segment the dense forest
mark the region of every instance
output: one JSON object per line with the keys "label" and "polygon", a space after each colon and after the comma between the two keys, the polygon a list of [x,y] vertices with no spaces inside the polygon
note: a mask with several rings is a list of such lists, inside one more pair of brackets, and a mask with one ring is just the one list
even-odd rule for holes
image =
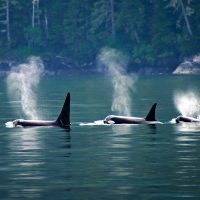
{"label": "dense forest", "polygon": [[55,0],[0,0],[0,59],[16,59],[20,60],[30,55],[39,55],[42,57],[51,57],[60,56],[68,58],[77,63],[88,63],[94,61],[100,49],[105,46],[117,49],[127,54],[131,58],[131,62],[137,64],[145,64],[155,66],[161,64],[173,62],[198,53],[200,50],[200,0]]}

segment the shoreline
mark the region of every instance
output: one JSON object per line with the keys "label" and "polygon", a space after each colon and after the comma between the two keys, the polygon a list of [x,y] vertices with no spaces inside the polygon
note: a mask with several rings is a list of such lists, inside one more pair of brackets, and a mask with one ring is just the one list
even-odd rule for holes
{"label": "shoreline", "polygon": [[[169,64],[165,63],[165,65],[160,64],[156,65],[150,65],[146,64],[142,65],[142,64],[138,65],[131,63],[127,66],[126,73],[129,74],[133,73],[139,75],[188,75],[186,74],[193,75],[200,75],[200,64],[198,63],[193,62],[193,60],[189,59],[188,60],[181,63],[173,62]],[[53,58],[42,58],[42,61],[44,65],[44,70],[43,75],[46,76],[53,76],[68,75],[95,74],[102,74],[107,72],[104,70],[99,70],[98,64],[94,63],[96,62],[84,63],[79,65],[66,58],[58,56],[57,56]],[[12,67],[15,67],[20,64],[28,62],[26,61],[21,61],[7,60],[1,61],[0,59],[0,76],[7,76],[10,71],[11,71]],[[190,63],[187,66],[186,63]]]}

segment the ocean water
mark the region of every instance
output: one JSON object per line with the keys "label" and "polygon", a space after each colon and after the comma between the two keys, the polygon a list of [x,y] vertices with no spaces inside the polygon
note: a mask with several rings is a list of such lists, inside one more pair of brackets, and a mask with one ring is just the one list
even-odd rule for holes
{"label": "ocean water", "polygon": [[144,117],[153,103],[157,102],[156,118],[165,123],[156,126],[142,125],[113,125],[109,126],[97,125],[81,125],[104,119],[107,115],[112,114],[111,107],[113,100],[113,87],[109,77],[101,75],[83,75],[81,76],[47,76],[42,78],[36,91],[38,110],[42,119],[51,120],[56,119],[59,113],[68,90],[71,94],[71,131],[57,127],[45,128],[5,128],[5,122],[26,117],[21,110],[19,102],[8,96],[6,77],[0,77],[0,199],[6,200],[15,199],[67,199],[71,200],[90,199],[142,199],[146,200],[165,199],[200,199],[200,126],[193,124],[173,124],[167,123],[179,114],[173,101],[174,94],[178,91],[186,92],[191,90],[200,93],[200,80],[198,76],[139,76],[130,94],[131,100],[131,115]]}

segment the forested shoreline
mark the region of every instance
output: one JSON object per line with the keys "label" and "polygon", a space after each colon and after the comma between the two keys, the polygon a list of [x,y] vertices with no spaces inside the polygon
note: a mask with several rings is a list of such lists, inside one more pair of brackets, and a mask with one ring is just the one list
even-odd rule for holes
{"label": "forested shoreline", "polygon": [[39,56],[45,60],[55,61],[58,56],[64,59],[71,67],[76,66],[90,68],[95,67],[96,58],[101,48],[105,46],[119,50],[130,57],[130,68],[139,68],[142,66],[149,66],[152,68],[166,68],[162,71],[171,70],[186,58],[200,53],[200,1],[192,0],[123,0],[59,0],[55,1],[51,0],[0,0],[0,59],[2,62],[11,60],[12,61],[21,62],[31,55]]}

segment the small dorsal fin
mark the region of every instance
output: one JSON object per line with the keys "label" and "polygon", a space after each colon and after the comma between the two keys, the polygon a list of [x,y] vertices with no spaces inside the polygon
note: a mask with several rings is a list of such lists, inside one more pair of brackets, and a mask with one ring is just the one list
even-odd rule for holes
{"label": "small dorsal fin", "polygon": [[63,107],[59,116],[56,121],[57,124],[62,127],[66,127],[70,125],[70,93],[68,93],[65,100]]}
{"label": "small dorsal fin", "polygon": [[156,121],[155,116],[155,112],[157,104],[156,102],[155,105],[154,103],[146,117],[145,118],[146,121]]}

